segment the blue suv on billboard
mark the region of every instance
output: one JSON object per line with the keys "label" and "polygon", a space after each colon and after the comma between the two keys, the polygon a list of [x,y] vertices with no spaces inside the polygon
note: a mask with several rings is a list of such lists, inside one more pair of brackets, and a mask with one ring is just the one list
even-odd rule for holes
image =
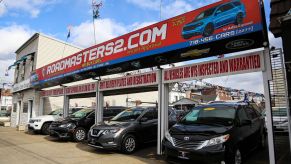
{"label": "blue suv on billboard", "polygon": [[245,6],[238,0],[234,0],[236,1],[232,1],[225,3],[219,5],[206,10],[202,12],[191,22],[187,24],[183,27],[182,36],[184,39],[188,39],[194,36],[201,35],[205,37],[211,36],[213,34],[214,30],[219,28],[230,24],[234,24],[238,25],[243,23],[243,19],[246,17],[246,13]]}

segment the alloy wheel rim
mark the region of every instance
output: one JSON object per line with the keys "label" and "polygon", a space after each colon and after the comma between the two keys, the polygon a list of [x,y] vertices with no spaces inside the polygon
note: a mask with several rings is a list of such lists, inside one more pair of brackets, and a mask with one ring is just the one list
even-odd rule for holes
{"label": "alloy wheel rim", "polygon": [[76,133],[76,138],[79,140],[83,140],[85,136],[85,132],[82,130],[78,130]]}
{"label": "alloy wheel rim", "polygon": [[235,154],[235,164],[241,164],[242,163],[242,159],[241,154],[239,150],[237,150]]}
{"label": "alloy wheel rim", "polygon": [[132,138],[127,138],[125,142],[125,147],[128,152],[132,152],[135,148],[135,140]]}

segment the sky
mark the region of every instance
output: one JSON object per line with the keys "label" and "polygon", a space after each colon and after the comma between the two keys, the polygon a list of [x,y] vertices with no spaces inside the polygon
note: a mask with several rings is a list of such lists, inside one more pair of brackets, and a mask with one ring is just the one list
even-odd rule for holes
{"label": "sky", "polygon": [[[0,0],[0,81],[13,81],[13,69],[9,71],[9,77],[4,77],[5,71],[15,60],[15,51],[37,31],[61,40],[66,40],[68,28],[71,25],[71,36],[67,41],[70,43],[84,48],[92,46],[94,42],[91,1],[92,0],[5,0]],[[102,6],[100,10],[100,18],[95,20],[96,38],[97,44],[127,33],[134,30],[160,21],[195,9],[217,1],[218,0],[102,0]],[[262,93],[263,89],[261,73],[247,74],[208,79],[206,81],[216,84],[239,89],[243,89]],[[275,39],[273,35],[269,32],[270,43],[276,47],[281,47],[281,39]],[[269,21],[270,5],[270,0],[265,0],[265,10],[267,18],[267,24]],[[100,3],[100,0],[95,1]]]}

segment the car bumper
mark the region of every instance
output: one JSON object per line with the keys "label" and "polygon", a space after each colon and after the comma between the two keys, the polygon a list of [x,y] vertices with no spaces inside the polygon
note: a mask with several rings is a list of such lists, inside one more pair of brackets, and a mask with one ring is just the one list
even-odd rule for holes
{"label": "car bumper", "polygon": [[193,160],[206,163],[219,163],[222,161],[224,161],[225,154],[225,150],[221,145],[221,148],[207,149],[198,150],[186,149],[174,147],[169,141],[163,141],[163,146],[164,154],[171,157],[175,157],[177,158],[189,160]]}
{"label": "car bumper", "polygon": [[33,131],[40,131],[41,129],[41,124],[37,123],[28,123],[28,130]]}
{"label": "car bumper", "polygon": [[88,145],[95,148],[103,149],[114,150],[118,150],[120,149],[120,145],[118,141],[118,139],[114,138],[113,135],[97,137],[94,137],[90,135],[88,137]]}
{"label": "car bumper", "polygon": [[55,137],[57,137],[61,139],[68,139],[72,137],[74,130],[63,128],[58,127],[56,128],[50,128],[49,131],[50,136]]}

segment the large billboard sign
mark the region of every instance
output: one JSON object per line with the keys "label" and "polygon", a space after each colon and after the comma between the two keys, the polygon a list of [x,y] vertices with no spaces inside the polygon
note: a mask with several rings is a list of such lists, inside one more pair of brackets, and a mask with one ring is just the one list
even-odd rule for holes
{"label": "large billboard sign", "polygon": [[95,45],[65,58],[52,63],[36,70],[36,74],[34,78],[33,84],[40,87],[50,86],[84,79],[88,78],[156,66],[183,61],[190,60],[250,49],[267,46],[267,42],[265,22],[262,16],[263,10],[261,0],[224,0],[175,17],[149,26],[129,33],[114,39]]}
{"label": "large billboard sign", "polygon": [[264,62],[263,51],[258,51],[260,52],[255,52],[247,54],[240,55],[232,57],[223,58],[194,64],[171,68],[163,70],[163,82],[168,83],[180,81],[185,81],[189,80],[210,78],[222,76],[254,72],[262,71],[265,69]]}

